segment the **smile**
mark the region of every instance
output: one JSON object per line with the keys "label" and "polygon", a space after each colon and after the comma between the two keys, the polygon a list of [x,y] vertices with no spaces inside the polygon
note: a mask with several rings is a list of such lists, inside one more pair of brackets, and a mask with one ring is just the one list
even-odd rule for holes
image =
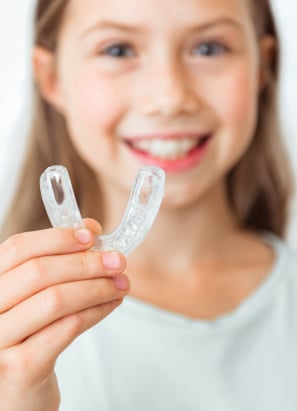
{"label": "smile", "polygon": [[200,162],[207,150],[208,144],[211,139],[211,134],[178,134],[149,136],[125,139],[124,141],[130,152],[134,157],[144,165],[154,165],[160,167],[167,172],[177,172],[184,171],[193,167]]}
{"label": "smile", "polygon": [[127,144],[133,149],[147,154],[153,157],[164,160],[172,160],[172,161],[180,159],[186,156],[195,149],[202,148],[208,140],[210,136],[208,135],[204,135],[195,138],[191,137],[169,138],[158,138],[142,139],[131,141],[126,141]]}

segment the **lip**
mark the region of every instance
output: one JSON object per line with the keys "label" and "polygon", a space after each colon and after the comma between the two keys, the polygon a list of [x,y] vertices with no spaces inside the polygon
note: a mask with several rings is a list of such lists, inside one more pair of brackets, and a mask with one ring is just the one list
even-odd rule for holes
{"label": "lip", "polygon": [[141,140],[150,139],[181,139],[186,137],[189,138],[193,138],[198,139],[210,134],[211,133],[203,132],[184,131],[180,132],[161,132],[149,134],[141,135],[125,136],[121,139],[126,142],[133,142]]}
{"label": "lip", "polygon": [[[139,162],[143,165],[152,165],[160,167],[166,172],[171,173],[175,173],[189,170],[197,166],[205,155],[207,151],[209,144],[212,139],[212,134],[208,133],[179,132],[177,133],[156,133],[152,135],[142,135],[124,138],[123,141],[130,154]],[[201,139],[207,137],[206,141],[201,146],[197,146],[192,149],[183,157],[175,159],[164,159],[155,157],[147,152],[134,148],[132,142],[148,139],[173,139],[190,138]]]}

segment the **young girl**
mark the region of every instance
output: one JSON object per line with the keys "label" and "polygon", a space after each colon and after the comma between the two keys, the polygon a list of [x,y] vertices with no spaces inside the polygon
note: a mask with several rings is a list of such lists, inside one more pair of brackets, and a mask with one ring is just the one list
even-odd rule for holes
{"label": "young girl", "polygon": [[[296,257],[281,239],[285,233],[291,178],[279,133],[276,99],[279,59],[278,40],[268,0],[39,0],[37,4],[33,64],[37,88],[31,141],[18,192],[2,233],[4,240],[0,248],[0,411],[206,411],[297,410],[297,306]],[[117,252],[89,251],[100,228],[94,219],[86,220],[87,230],[51,229],[40,199],[38,180],[43,170],[51,164],[63,164],[68,168],[83,215],[99,219],[105,233],[111,231],[121,220],[134,176],[143,164],[162,166],[166,173],[166,194],[156,221],[145,241],[126,259]]]}

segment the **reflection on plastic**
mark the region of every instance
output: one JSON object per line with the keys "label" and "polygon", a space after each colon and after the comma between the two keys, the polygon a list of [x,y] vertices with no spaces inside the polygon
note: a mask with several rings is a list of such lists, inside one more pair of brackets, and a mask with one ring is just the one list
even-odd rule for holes
{"label": "reflection on plastic", "polygon": [[[150,229],[156,217],[164,195],[165,185],[165,174],[163,170],[158,167],[148,166],[140,169],[137,175],[132,188],[129,200],[125,213],[121,222],[115,230],[109,234],[97,236],[95,242],[93,249],[98,251],[107,250],[116,250],[121,252],[126,255],[132,252],[143,240]],[[70,227],[77,228],[84,227],[83,221],[74,195],[69,175],[65,167],[58,165],[46,169],[40,178],[40,187],[42,199],[49,218],[53,227]]]}

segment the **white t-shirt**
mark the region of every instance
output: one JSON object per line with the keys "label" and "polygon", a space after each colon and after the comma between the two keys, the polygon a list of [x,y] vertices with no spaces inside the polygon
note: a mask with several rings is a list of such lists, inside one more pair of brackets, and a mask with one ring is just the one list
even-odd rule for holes
{"label": "white t-shirt", "polygon": [[297,255],[275,236],[267,236],[268,240],[276,251],[276,260],[272,272],[253,294],[243,301],[237,309],[212,321],[195,320],[160,309],[127,296],[122,305],[99,324],[76,339],[59,358],[56,369],[62,396],[60,411],[281,411],[297,411]]}

